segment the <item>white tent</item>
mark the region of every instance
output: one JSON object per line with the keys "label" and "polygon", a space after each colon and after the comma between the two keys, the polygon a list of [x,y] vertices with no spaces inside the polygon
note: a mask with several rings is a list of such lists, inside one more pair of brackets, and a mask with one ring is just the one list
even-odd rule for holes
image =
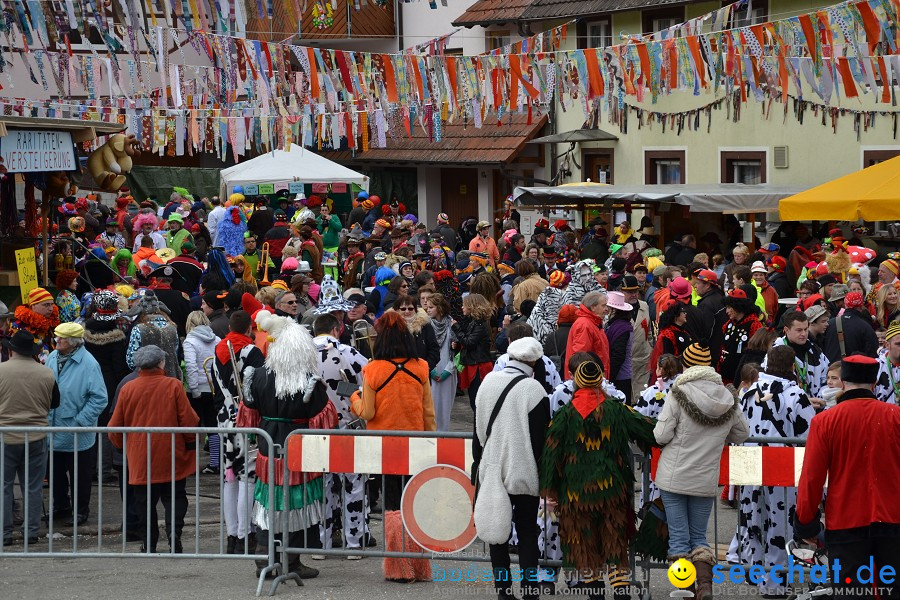
{"label": "white tent", "polygon": [[307,150],[300,145],[292,144],[289,151],[275,150],[221,171],[220,176],[220,195],[223,199],[228,197],[236,185],[275,184],[275,190],[288,188],[289,184],[295,182],[310,183],[337,183],[356,184],[368,191],[369,183],[368,177]]}

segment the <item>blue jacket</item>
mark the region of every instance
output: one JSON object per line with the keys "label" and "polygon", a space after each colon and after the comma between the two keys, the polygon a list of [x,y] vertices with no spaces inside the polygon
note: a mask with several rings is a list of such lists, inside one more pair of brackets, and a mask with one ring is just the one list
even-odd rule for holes
{"label": "blue jacket", "polygon": [[[59,352],[54,350],[49,356],[45,365],[54,372],[60,395],[60,405],[49,412],[49,424],[53,427],[97,427],[98,417],[108,404],[108,396],[102,373],[98,361],[82,346],[67,361],[60,373],[57,363]],[[67,452],[87,450],[93,446],[97,436],[94,432],[78,434],[78,448],[74,447],[74,433],[55,433],[52,446],[54,450]]]}

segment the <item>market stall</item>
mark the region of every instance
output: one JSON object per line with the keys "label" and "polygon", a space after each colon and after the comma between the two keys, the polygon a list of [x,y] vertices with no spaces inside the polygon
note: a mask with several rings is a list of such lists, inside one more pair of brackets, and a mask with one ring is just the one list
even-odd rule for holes
{"label": "market stall", "polygon": [[368,177],[296,145],[292,145],[288,151],[276,150],[221,171],[220,196],[226,197],[233,192],[235,186],[242,186],[246,195],[265,195],[281,189],[288,189],[292,194],[302,191],[304,184],[354,184],[368,191],[369,181]]}
{"label": "market stall", "polygon": [[[779,200],[799,192],[801,188],[768,184],[749,185],[741,184],[697,184],[617,185],[578,184],[549,187],[517,187],[514,192],[515,200],[524,206],[540,210],[571,208],[585,213],[584,223],[597,214],[612,223],[617,213],[641,210],[655,221],[663,243],[673,235],[691,232],[715,231],[714,215],[754,215],[774,210]],[[755,217],[748,217],[752,236]],[[665,221],[658,217],[662,214],[667,214]],[[703,214],[710,215],[705,220]]]}
{"label": "market stall", "polygon": [[859,221],[888,221],[900,219],[900,157],[895,157],[783,199],[778,204],[782,220],[789,221],[830,220],[854,222]]}
{"label": "market stall", "polygon": [[[22,273],[28,273],[28,285],[48,285],[48,253],[51,204],[55,200],[74,193],[77,173],[94,168],[99,174],[109,165],[100,157],[88,157],[87,169],[82,166],[80,154],[85,150],[85,143],[92,142],[101,136],[120,133],[125,129],[124,125],[102,121],[32,117],[11,115],[0,117],[0,224],[2,239],[0,245],[0,288],[23,288]],[[43,258],[38,278],[33,252],[36,247],[41,249]],[[121,174],[109,174],[116,179]],[[123,173],[129,170],[118,168]],[[17,252],[26,249],[30,252]]]}

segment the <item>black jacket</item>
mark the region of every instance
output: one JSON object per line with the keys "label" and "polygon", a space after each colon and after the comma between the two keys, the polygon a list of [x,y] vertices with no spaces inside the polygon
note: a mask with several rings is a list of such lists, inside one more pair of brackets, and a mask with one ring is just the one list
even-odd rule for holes
{"label": "black jacket", "polygon": [[[860,311],[849,309],[840,317],[842,325],[846,352],[843,356],[849,356],[856,353],[860,353],[872,357],[876,356],[878,348],[878,340],[867,313],[865,317]],[[825,345],[823,350],[830,362],[840,361],[842,357],[836,323],[836,318],[832,318],[825,334]]]}
{"label": "black jacket", "polygon": [[543,345],[544,355],[550,357],[558,356],[564,361],[566,354],[568,337],[573,323],[567,323],[565,324],[559,324],[557,329],[549,336],[547,336]]}
{"label": "black jacket", "polygon": [[791,297],[789,281],[784,273],[774,272],[768,278],[768,282],[775,290],[779,298],[786,298]]}
{"label": "black jacket", "polygon": [[219,309],[213,311],[208,317],[210,321],[210,327],[217,336],[223,339],[229,334],[229,319],[224,309]]}
{"label": "black jacket", "polygon": [[461,364],[466,365],[474,365],[487,362],[493,362],[490,353],[490,333],[487,321],[476,320],[470,317],[464,317],[464,320],[452,326],[461,350]]}
{"label": "black jacket", "polygon": [[[94,358],[98,363],[106,386],[108,399],[112,400],[121,381],[131,372],[126,363],[126,352],[128,345],[128,338],[117,326],[116,320],[108,321],[101,321],[90,319],[85,323],[84,344],[85,348]],[[108,423],[112,408],[109,404],[101,414],[98,422],[102,425]]]}
{"label": "black jacket", "polygon": [[429,371],[433,370],[437,367],[440,360],[440,347],[437,343],[436,336],[434,329],[429,322],[421,327],[418,331],[413,332],[416,341],[418,353],[418,357],[424,360],[428,363]]}
{"label": "black jacket", "polygon": [[698,252],[696,249],[684,246],[678,242],[674,242],[665,253],[666,264],[674,266],[685,266],[693,262],[695,256]]}
{"label": "black jacket", "polygon": [[186,320],[191,310],[190,301],[181,291],[170,288],[156,288],[154,291],[159,299],[170,311],[170,318],[176,326],[178,331],[178,335],[182,338],[186,336]]}
{"label": "black jacket", "polygon": [[713,365],[717,366],[723,338],[723,327],[728,319],[724,309],[723,301],[724,295],[720,288],[715,287],[699,299],[697,306],[702,317],[702,322],[708,333],[700,339],[708,339],[713,361]]}

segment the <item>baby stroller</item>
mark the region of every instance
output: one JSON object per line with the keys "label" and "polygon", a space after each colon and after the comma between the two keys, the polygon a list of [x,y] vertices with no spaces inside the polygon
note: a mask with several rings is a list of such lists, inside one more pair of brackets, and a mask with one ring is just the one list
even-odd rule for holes
{"label": "baby stroller", "polygon": [[[829,563],[826,550],[820,535],[815,546],[800,543],[793,539],[788,541],[786,545],[786,550],[794,559],[796,563],[805,564],[807,578],[811,567],[822,566],[829,570]],[[798,594],[791,594],[787,600],[809,600],[833,595],[833,590],[828,584],[814,584],[809,582],[816,587]],[[831,580],[830,571],[827,572],[827,581]]]}

